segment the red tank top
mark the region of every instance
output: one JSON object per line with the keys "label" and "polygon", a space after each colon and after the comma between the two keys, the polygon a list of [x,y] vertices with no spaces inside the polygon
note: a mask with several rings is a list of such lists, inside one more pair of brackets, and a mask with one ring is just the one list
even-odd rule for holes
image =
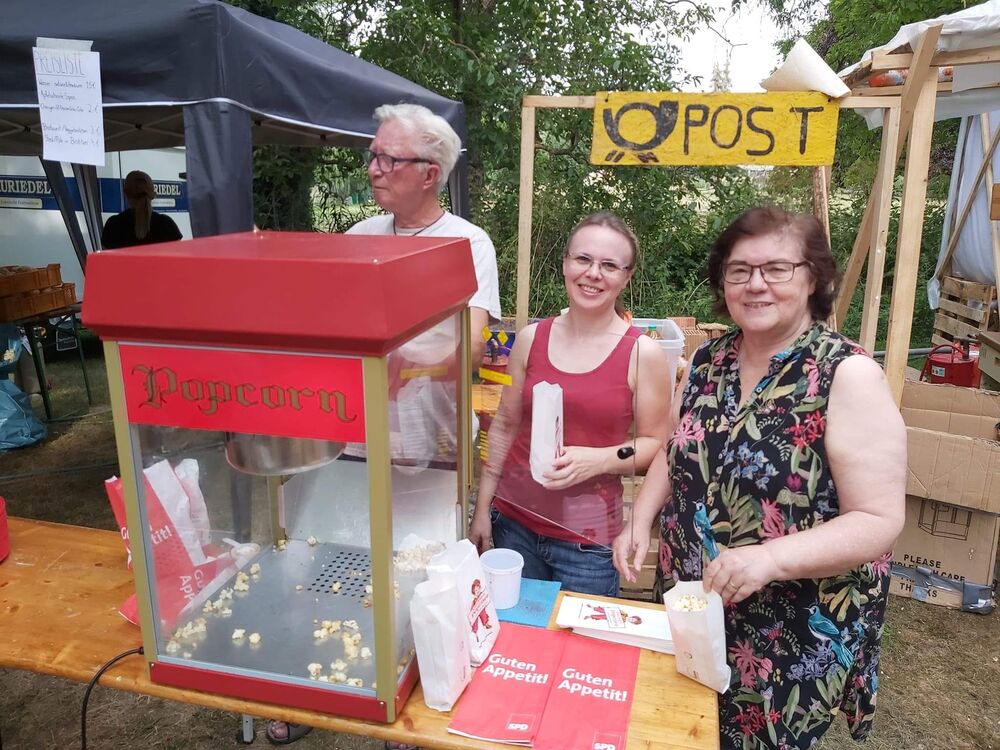
{"label": "red tank top", "polygon": [[606,447],[625,444],[634,421],[633,405],[634,395],[628,383],[628,368],[632,350],[641,331],[631,326],[604,361],[593,370],[582,373],[567,373],[554,367],[549,358],[549,341],[554,318],[538,324],[527,361],[522,393],[522,412],[518,432],[507,456],[494,500],[496,508],[503,514],[538,534],[579,543],[610,544],[622,527],[622,483],[619,475],[604,474],[562,490],[547,490],[532,479],[529,464],[533,386],[542,381],[561,385],[563,391],[564,446]]}

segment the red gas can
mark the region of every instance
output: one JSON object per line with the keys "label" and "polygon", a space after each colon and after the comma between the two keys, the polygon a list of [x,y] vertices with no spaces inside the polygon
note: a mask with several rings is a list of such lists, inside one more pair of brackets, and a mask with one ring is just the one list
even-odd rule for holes
{"label": "red gas can", "polygon": [[980,376],[978,353],[966,352],[957,344],[943,344],[934,347],[927,357],[921,375],[922,380],[927,380],[932,383],[944,383],[966,387],[978,387]]}

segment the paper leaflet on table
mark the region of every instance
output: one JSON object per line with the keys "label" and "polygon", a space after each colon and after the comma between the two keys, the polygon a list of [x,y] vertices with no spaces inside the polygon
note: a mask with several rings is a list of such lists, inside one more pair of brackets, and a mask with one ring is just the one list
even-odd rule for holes
{"label": "paper leaflet on table", "polygon": [[485,663],[475,671],[471,682],[457,704],[448,732],[468,737],[529,747],[541,723],[542,715],[551,687],[554,683],[563,648],[570,634],[511,624],[503,629],[492,652]]}
{"label": "paper leaflet on table", "polygon": [[533,746],[542,750],[576,750],[580,748],[607,750],[625,750],[639,660],[639,649],[624,645],[600,643],[583,638],[569,637],[565,643],[556,677],[549,695],[538,731],[533,740]]}
{"label": "paper leaflet on table", "polygon": [[672,635],[666,611],[658,608],[652,609],[578,596],[564,595],[555,621],[560,627],[573,629],[574,633],[600,639],[648,649],[669,654],[673,653]]}

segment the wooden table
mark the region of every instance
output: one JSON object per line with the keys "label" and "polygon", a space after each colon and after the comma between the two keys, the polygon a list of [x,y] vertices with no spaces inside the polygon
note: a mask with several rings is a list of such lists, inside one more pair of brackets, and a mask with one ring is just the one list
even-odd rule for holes
{"label": "wooden table", "polygon": [[[117,607],[133,591],[132,574],[126,569],[124,548],[116,532],[10,518],[11,555],[0,565],[0,667],[20,669],[86,682],[108,659],[140,644],[140,631],[117,615]],[[133,655],[116,664],[101,677],[100,685],[215,709],[306,724],[328,730],[416,744],[421,747],[447,749],[509,747],[448,734],[446,728],[451,716],[426,708],[419,684],[395,724],[387,725],[169,687],[150,683],[144,658]],[[645,650],[641,651],[627,750],[692,749],[718,748],[718,723],[715,693],[675,673],[673,657]]]}

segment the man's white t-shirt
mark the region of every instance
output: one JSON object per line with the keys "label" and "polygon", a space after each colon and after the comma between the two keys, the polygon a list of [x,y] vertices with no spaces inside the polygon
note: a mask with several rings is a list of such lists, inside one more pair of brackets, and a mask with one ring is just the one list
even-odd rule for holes
{"label": "man's white t-shirt", "polygon": [[357,223],[347,230],[347,234],[397,236],[461,237],[469,239],[471,247],[478,288],[467,306],[485,309],[492,320],[499,321],[501,316],[497,262],[494,245],[485,231],[468,221],[447,211],[438,220],[424,229],[393,227],[394,218],[391,214],[374,216]]}

